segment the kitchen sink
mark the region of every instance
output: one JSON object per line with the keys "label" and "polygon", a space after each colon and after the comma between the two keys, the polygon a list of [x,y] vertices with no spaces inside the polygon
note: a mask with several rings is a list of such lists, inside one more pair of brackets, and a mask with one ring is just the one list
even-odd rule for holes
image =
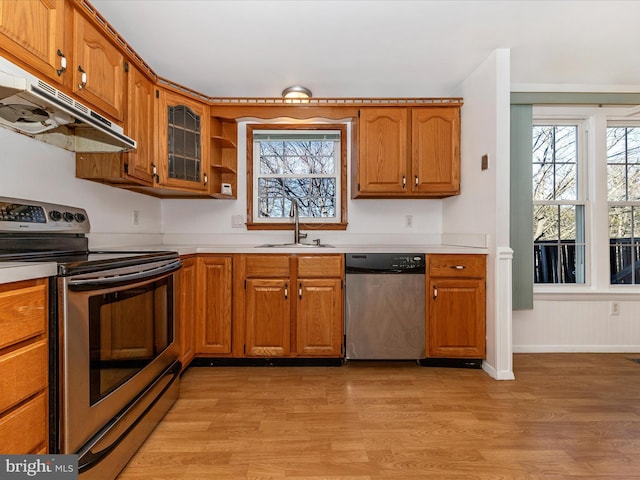
{"label": "kitchen sink", "polygon": [[334,248],[333,245],[325,244],[318,242],[315,243],[308,244],[306,243],[291,243],[269,244],[264,244],[256,246],[255,248]]}

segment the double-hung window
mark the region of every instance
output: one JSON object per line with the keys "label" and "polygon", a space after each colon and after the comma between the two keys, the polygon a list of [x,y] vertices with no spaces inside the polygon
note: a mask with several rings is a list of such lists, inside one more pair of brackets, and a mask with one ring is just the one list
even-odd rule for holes
{"label": "double-hung window", "polygon": [[585,257],[586,253],[585,228],[585,210],[586,204],[582,162],[583,154],[581,150],[583,130],[581,122],[549,121],[534,121],[532,141],[533,163],[533,196],[534,282],[540,284],[585,284]]}
{"label": "double-hung window", "polygon": [[609,122],[607,129],[607,171],[609,226],[609,248],[610,284],[640,284],[640,124],[632,125],[621,123]]}
{"label": "double-hung window", "polygon": [[252,146],[252,172],[251,211],[253,224],[275,225],[289,223],[292,210],[292,203],[297,202],[300,222],[308,225],[344,224],[346,154],[345,138],[346,129],[345,125],[301,124],[299,125],[251,125],[247,127],[248,137],[248,144]]}

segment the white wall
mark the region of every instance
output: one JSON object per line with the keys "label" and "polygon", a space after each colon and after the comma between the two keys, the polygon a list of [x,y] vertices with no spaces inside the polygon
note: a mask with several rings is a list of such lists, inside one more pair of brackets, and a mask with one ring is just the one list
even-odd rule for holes
{"label": "white wall", "polygon": [[[238,135],[238,174],[237,200],[163,200],[163,229],[166,243],[237,243],[252,244],[270,241],[291,240],[291,231],[248,231],[244,228],[232,228],[232,215],[240,215],[246,221],[246,130],[244,124],[239,124]],[[352,200],[348,196],[348,229],[344,231],[333,231],[309,232],[309,238],[321,238],[323,242],[349,244],[367,244],[379,242],[405,243],[414,240],[421,243],[439,243],[442,229],[442,200],[378,200],[360,199]],[[413,227],[409,228],[405,225],[405,215],[413,215]],[[351,170],[349,157],[348,171]],[[350,178],[348,190],[350,193]]]}
{"label": "white wall", "polygon": [[[158,199],[75,178],[75,154],[6,129],[0,127],[0,196],[37,200],[85,208],[88,212],[91,223],[90,247],[94,248],[106,245],[126,244],[161,243],[160,229],[161,223],[161,203]],[[134,208],[140,212],[138,225],[133,225],[132,218]]]}
{"label": "white wall", "polygon": [[[565,299],[561,300],[539,299],[534,301],[534,309],[513,312],[513,352],[640,352],[640,302],[632,299],[622,300],[612,295],[607,298],[600,296],[593,298],[583,296],[584,300]],[[610,315],[610,304],[613,300],[619,303],[619,315]]]}
{"label": "white wall", "polygon": [[[509,235],[509,83],[509,50],[496,50],[461,84],[459,95],[463,97],[461,151],[461,190],[464,195],[443,200],[443,233],[447,235],[463,233],[487,234],[489,252],[487,264],[487,357],[484,368],[493,376],[500,379],[513,379],[511,356],[511,290]],[[489,156],[489,166],[488,170],[481,170],[481,158],[484,154]]]}

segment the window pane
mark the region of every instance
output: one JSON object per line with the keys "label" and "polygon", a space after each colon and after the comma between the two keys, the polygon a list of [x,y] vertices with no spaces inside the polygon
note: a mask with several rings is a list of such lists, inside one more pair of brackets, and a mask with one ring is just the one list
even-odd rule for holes
{"label": "window pane", "polygon": [[539,205],[534,207],[534,283],[585,283],[584,211],[584,207],[580,205]]}
{"label": "window pane", "polygon": [[609,127],[607,130],[607,159],[608,163],[625,163],[626,158],[625,151],[625,127]]}
{"label": "window pane", "polygon": [[278,197],[284,197],[284,191],[283,180],[280,178],[259,178],[258,185],[258,195],[261,197],[267,196]]}
{"label": "window pane", "polygon": [[557,126],[555,129],[555,162],[560,163],[577,163],[577,149],[576,145],[577,131],[577,126]]}
{"label": "window pane", "polygon": [[284,208],[284,198],[280,196],[272,197],[274,196],[268,196],[266,197],[259,197],[258,201],[259,213],[259,218],[280,218],[288,216],[289,209]]}
{"label": "window pane", "polygon": [[622,238],[631,238],[632,234],[632,211],[631,207],[624,206],[622,207],[609,207],[609,235],[612,242]]}
{"label": "window pane", "polygon": [[259,174],[283,174],[283,142],[260,142],[260,165]]}
{"label": "window pane", "polygon": [[630,201],[636,201],[640,200],[640,164],[636,165],[630,164],[627,169],[627,199]]}
{"label": "window pane", "polygon": [[627,133],[627,161],[630,163],[640,164],[640,127],[635,127],[633,128],[628,128]]}
{"label": "window pane", "polygon": [[554,205],[544,205],[540,206],[534,206],[534,241],[552,241],[559,240],[558,223],[558,207]]}
{"label": "window pane", "polygon": [[556,192],[555,198],[559,200],[577,200],[577,168],[576,164],[558,164],[556,168],[555,176]]}
{"label": "window pane", "polygon": [[567,240],[576,241],[576,230],[577,226],[576,221],[576,207],[572,205],[573,206],[561,206],[559,210],[560,218],[559,217],[560,225],[560,240]]}
{"label": "window pane", "polygon": [[533,149],[532,151],[534,163],[542,163],[544,164],[553,162],[553,126],[533,126]]}
{"label": "window pane", "polygon": [[640,234],[640,207],[630,206],[609,207],[610,262],[611,284],[640,284]]}
{"label": "window pane", "polygon": [[577,182],[578,174],[577,126],[573,125],[556,126],[533,126],[533,200],[576,200],[578,196],[578,186]]}
{"label": "window pane", "polygon": [[616,164],[613,165],[609,164],[607,168],[608,192],[608,201],[626,201],[626,167],[624,164],[620,165]]}
{"label": "window pane", "polygon": [[545,164],[539,164],[533,163],[533,200],[554,200],[554,173],[553,164],[549,163]]}

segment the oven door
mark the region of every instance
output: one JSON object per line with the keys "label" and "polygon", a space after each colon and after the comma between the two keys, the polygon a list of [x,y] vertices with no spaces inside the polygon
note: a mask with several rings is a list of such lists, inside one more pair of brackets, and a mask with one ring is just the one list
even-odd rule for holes
{"label": "oven door", "polygon": [[60,380],[59,441],[60,453],[76,453],[89,440],[141,394],[159,375],[178,358],[178,348],[175,343],[174,304],[174,273],[182,266],[178,259],[118,269],[59,278],[60,311],[59,322],[59,376]]}

